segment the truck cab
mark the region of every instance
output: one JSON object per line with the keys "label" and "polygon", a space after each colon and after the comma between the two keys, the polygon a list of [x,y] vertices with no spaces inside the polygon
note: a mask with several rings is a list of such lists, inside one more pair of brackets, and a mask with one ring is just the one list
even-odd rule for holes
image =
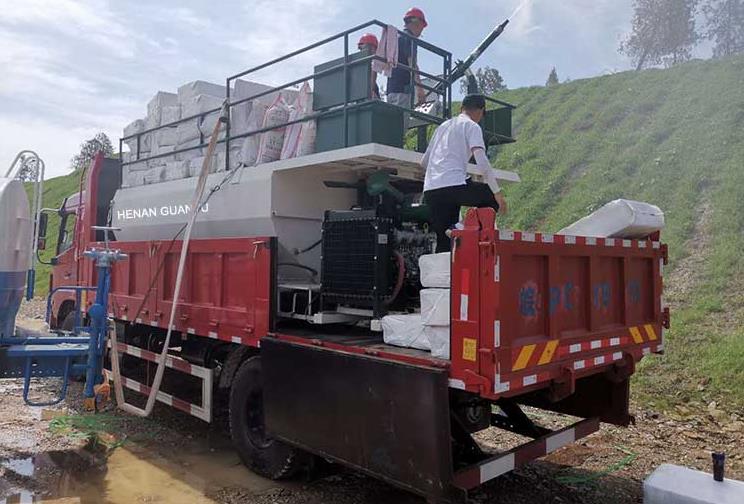
{"label": "truck cab", "polygon": [[[83,179],[83,191],[69,195],[54,212],[59,220],[59,231],[54,244],[55,255],[51,260],[52,268],[49,283],[52,294],[49,327],[71,330],[75,311],[78,307],[84,311],[90,304],[84,293],[78,302],[74,293],[65,289],[65,287],[84,285],[85,281],[92,281],[94,286],[93,270],[87,261],[81,261],[81,254],[92,241],[103,241],[102,232],[89,230],[95,225],[104,226],[108,221],[108,208],[109,202],[121,182],[121,172],[118,159],[104,157],[100,152],[92,161],[90,166],[80,175]],[[87,212],[86,208],[95,208],[96,212]]]}

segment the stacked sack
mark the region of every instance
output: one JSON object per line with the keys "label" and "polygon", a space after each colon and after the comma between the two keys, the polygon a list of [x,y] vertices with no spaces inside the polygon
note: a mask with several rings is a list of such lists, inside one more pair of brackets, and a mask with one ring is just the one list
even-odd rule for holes
{"label": "stacked sack", "polygon": [[[133,121],[123,130],[126,137],[189,118],[183,122],[139,136],[139,158],[144,160],[124,166],[122,187],[132,187],[198,176],[205,160],[206,148],[219,118],[219,111],[226,97],[226,90],[224,86],[204,81],[195,81],[180,86],[176,94],[160,91],[148,102],[146,118]],[[314,148],[315,126],[314,122],[309,127],[302,122],[294,127],[279,128],[257,135],[230,141],[229,170],[239,166],[250,166],[311,153]],[[300,92],[291,89],[271,93],[242,103],[231,108],[231,137],[305,117],[311,111],[312,91],[306,83]],[[230,94],[232,103],[271,90],[269,86],[238,79]],[[210,172],[226,170],[226,145],[222,143],[217,145],[210,167]],[[125,162],[137,160],[138,141],[136,137],[124,141],[130,150],[122,156]],[[285,148],[284,138],[289,135],[293,142]],[[225,128],[221,128],[218,140],[225,140]]]}
{"label": "stacked sack", "polygon": [[422,255],[419,259],[419,266],[421,282],[424,288],[420,291],[421,315],[425,335],[430,344],[432,356],[444,359],[450,359],[450,275],[451,253],[443,253]]}
{"label": "stacked sack", "polygon": [[450,253],[422,255],[419,259],[420,278],[423,288],[420,292],[421,312],[416,314],[388,315],[382,318],[383,339],[386,344],[431,351],[433,357],[444,359],[450,359],[450,265],[451,257]]}

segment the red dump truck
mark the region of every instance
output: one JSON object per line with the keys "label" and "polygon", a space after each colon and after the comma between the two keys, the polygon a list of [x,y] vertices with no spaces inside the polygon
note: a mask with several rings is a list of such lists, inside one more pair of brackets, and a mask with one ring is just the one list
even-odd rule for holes
{"label": "red dump truck", "polygon": [[[418,40],[416,45],[443,57],[444,70],[430,90],[440,94],[441,115],[351,97],[355,72],[368,67],[375,55],[350,56],[347,42],[353,31],[384,24],[374,21],[338,35],[347,45],[343,59],[316,68],[311,77],[318,106],[304,121],[317,121],[316,153],[254,166],[231,167],[229,144],[271,130],[266,128],[233,137],[230,124],[223,139],[225,164],[209,176],[209,196],[201,206],[188,252],[163,385],[156,395],[160,402],[210,422],[226,416],[235,448],[250,469],[269,478],[291,477],[315,456],[342,463],[437,502],[455,502],[481,484],[598,430],[600,422],[629,424],[629,379],[644,355],[663,352],[663,332],[670,318],[662,303],[662,269],[667,253],[657,233],[642,239],[597,238],[497,230],[491,209],[470,209],[452,239],[450,295],[449,359],[435,358],[429,351],[386,345],[378,324],[387,314],[417,311],[420,286],[418,259],[433,249],[424,206],[416,203],[422,187],[421,154],[362,134],[366,123],[403,129],[404,115],[433,125],[451,114],[450,53]],[[192,208],[187,207],[195,177],[127,187],[122,174],[143,161],[141,146],[152,129],[122,140],[135,148],[123,159],[96,158],[85,174],[82,193],[69,197],[59,212],[62,223],[52,279],[52,325],[70,324],[76,310],[91,305],[84,297],[77,300],[63,289],[66,285],[96,286],[94,266],[79,259],[81,252],[102,242],[104,232],[92,226],[113,226],[112,245],[129,256],[113,266],[109,313],[117,335],[125,388],[148,395],[148,372],[163,348],[182,243],[180,233]],[[531,440],[496,453],[482,448],[472,435],[491,426],[525,436]],[[525,414],[523,405],[571,415],[565,427],[549,431]],[[326,80],[340,77],[344,100],[330,100]],[[241,104],[228,94],[250,71],[228,78],[226,86],[230,108]],[[510,131],[491,131],[492,139],[510,141]],[[511,107],[498,101],[497,114],[510,113]],[[164,126],[203,120],[204,114]],[[327,139],[343,138],[341,146]]]}

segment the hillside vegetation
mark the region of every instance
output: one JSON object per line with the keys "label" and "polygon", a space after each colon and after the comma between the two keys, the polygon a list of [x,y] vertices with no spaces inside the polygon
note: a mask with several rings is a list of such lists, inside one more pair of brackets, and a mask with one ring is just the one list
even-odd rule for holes
{"label": "hillside vegetation", "polygon": [[517,143],[503,147],[494,165],[520,173],[523,182],[505,188],[511,211],[504,223],[506,227],[554,232],[617,197],[656,203],[666,213],[666,228],[662,235],[670,250],[670,266],[665,269],[665,293],[672,310],[672,330],[667,332],[666,356],[646,359],[635,383],[640,396],[662,408],[679,401],[719,399],[718,403],[733,407],[744,402],[744,255],[744,57],[713,61],[695,61],[671,69],[623,73],[576,81],[547,88],[526,88],[500,93],[497,97],[517,105],[514,118]]}
{"label": "hillside vegetation", "polygon": [[[547,88],[526,88],[499,93],[498,98],[517,104],[514,117],[517,143],[503,147],[495,162],[498,167],[519,172],[523,182],[506,188],[512,211],[503,224],[508,227],[553,232],[620,196],[655,203],[665,211],[667,223],[662,239],[669,244],[671,264],[665,271],[666,297],[672,308],[672,330],[667,332],[665,356],[645,359],[635,381],[635,396],[662,409],[678,402],[717,400],[720,405],[744,406],[744,253],[744,57],[714,61],[695,61],[667,70],[629,72],[576,81]],[[46,181],[43,206],[58,207],[66,196],[79,190],[77,173]],[[42,256],[49,259],[56,241],[58,220],[51,217],[48,235],[49,248]],[[48,268],[41,265],[37,279],[37,295],[46,292]]]}

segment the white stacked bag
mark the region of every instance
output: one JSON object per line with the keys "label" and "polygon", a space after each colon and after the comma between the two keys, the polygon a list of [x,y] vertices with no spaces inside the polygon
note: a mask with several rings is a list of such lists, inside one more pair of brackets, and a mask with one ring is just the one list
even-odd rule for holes
{"label": "white stacked bag", "polygon": [[420,291],[421,311],[425,334],[430,344],[432,356],[449,360],[450,356],[450,290],[451,268],[451,253],[446,253],[422,255],[419,259],[419,267],[421,282],[424,288]]}
{"label": "white stacked bag", "polygon": [[417,314],[395,315],[389,315],[382,318],[383,339],[386,344],[431,351],[433,357],[444,359],[450,359],[450,265],[451,257],[450,253],[422,255],[419,259],[419,266],[421,282],[424,288],[420,291],[421,313]]}
{"label": "white stacked bag", "polygon": [[[176,122],[183,118],[193,118],[184,122],[139,136],[139,161],[124,166],[122,187],[133,187],[196,176],[200,173],[206,152],[205,146],[209,142],[220,115],[219,111],[226,97],[226,90],[224,86],[204,81],[195,81],[180,86],[176,94],[160,91],[148,102],[146,118],[133,121],[124,130],[124,137],[138,134],[150,129]],[[315,135],[315,121],[309,121],[285,128],[279,128],[245,138],[230,141],[229,170],[241,166],[250,166],[312,153],[314,149]],[[232,107],[231,112],[231,137],[285,123],[291,119],[304,117],[311,113],[313,93],[306,82],[301,91],[287,90],[267,94]],[[270,86],[237,79],[230,95],[231,103],[271,90]],[[226,145],[222,143],[217,145],[210,167],[212,172],[226,170]],[[123,161],[128,162],[137,160],[137,137],[124,140],[130,152],[124,152]],[[225,128],[221,128],[218,140],[225,140]],[[291,138],[291,143],[285,147],[285,137]]]}
{"label": "white stacked bag", "polygon": [[664,228],[664,212],[658,207],[648,203],[622,199],[617,199],[606,204],[591,214],[560,230],[557,234],[564,235],[583,236],[609,238],[622,238],[626,239],[643,238]]}

